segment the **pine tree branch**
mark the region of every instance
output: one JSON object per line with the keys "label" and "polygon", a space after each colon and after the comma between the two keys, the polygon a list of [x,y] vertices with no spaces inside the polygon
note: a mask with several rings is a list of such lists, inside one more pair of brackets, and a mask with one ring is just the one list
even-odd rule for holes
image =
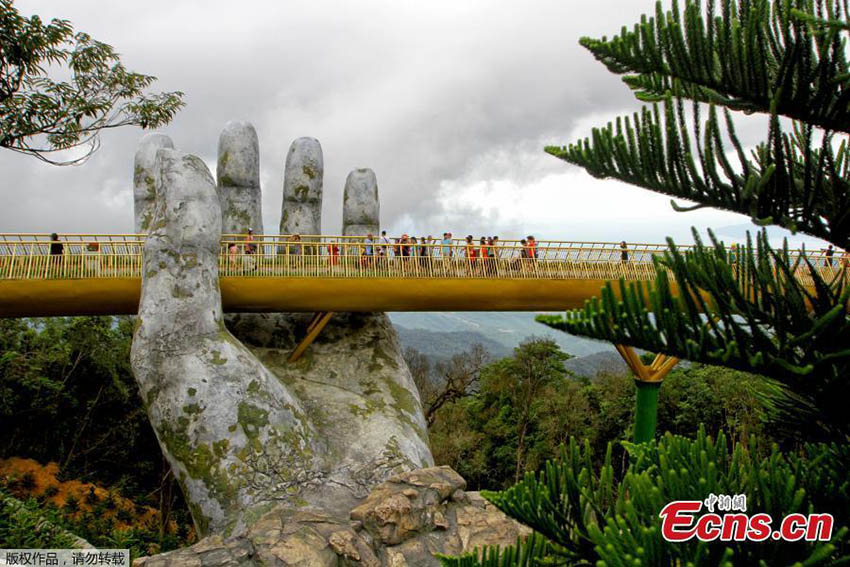
{"label": "pine tree branch", "polygon": [[[726,111],[723,128],[715,106],[710,106],[708,120],[701,124],[699,104],[694,103],[691,126],[682,100],[667,96],[663,104],[643,108],[641,112],[593,130],[591,137],[565,147],[547,147],[546,151],[555,157],[584,168],[594,177],[615,179],[676,198],[686,199],[700,204],[748,215],[758,224],[777,224],[795,232],[800,231],[830,241],[843,248],[850,247],[850,162],[846,140],[837,145],[835,136],[828,132],[817,141],[810,126],[795,122],[790,133],[784,132],[776,115],[772,118],[768,140],[747,155],[737,137],[730,112]],[[737,164],[729,161],[727,143],[735,150]]]}
{"label": "pine tree branch", "polygon": [[670,92],[675,96],[719,105],[747,112],[772,112],[827,129],[850,132],[850,78],[845,48],[848,17],[844,4],[830,0],[723,0],[718,11],[714,0],[707,0],[704,11],[701,0],[687,0],[683,10],[679,10],[679,0],[674,0],[672,9],[666,12],[658,1],[654,17],[645,17],[629,31],[626,27],[611,39],[582,38],[579,42],[614,73],[619,74],[640,100],[657,103]]}
{"label": "pine tree branch", "polygon": [[[784,386],[803,403],[796,411],[798,415],[816,407],[818,414],[809,416],[813,427],[821,437],[850,435],[850,424],[844,406],[846,376],[850,374],[850,320],[847,316],[850,297],[846,269],[833,278],[833,271],[813,264],[805,256],[793,258],[787,249],[775,250],[770,247],[765,233],[760,234],[755,248],[750,244],[733,260],[721,243],[714,241],[712,246],[702,245],[696,232],[697,245],[691,252],[681,253],[670,240],[670,249],[657,263],[659,274],[653,286],[621,281],[617,294],[609,283],[602,291],[601,298],[589,301],[583,310],[568,312],[565,317],[540,317],[541,322],[570,333],[637,347],[698,362],[719,365],[769,376]],[[677,284],[675,294],[670,282]]]}

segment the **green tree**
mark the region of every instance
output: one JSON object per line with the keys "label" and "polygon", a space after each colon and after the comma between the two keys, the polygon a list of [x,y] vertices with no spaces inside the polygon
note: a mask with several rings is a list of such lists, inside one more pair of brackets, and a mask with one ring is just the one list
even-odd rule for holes
{"label": "green tree", "polygon": [[[666,13],[659,2],[655,14],[612,38],[580,40],[613,73],[620,74],[641,100],[653,103],[640,112],[593,131],[592,137],[564,147],[546,147],[548,153],[583,168],[596,177],[616,179],[653,191],[750,216],[759,225],[773,224],[823,238],[844,249],[850,247],[850,151],[846,143],[850,125],[850,82],[845,44],[849,23],[846,3],[832,0],[723,0],[718,8],[714,1],[687,0],[682,10],[677,0]],[[771,250],[764,231],[734,259],[711,234],[712,244],[704,246],[695,232],[697,248],[684,254],[671,240],[665,257],[655,259],[660,272],[653,286],[621,283],[602,290],[601,298],[564,317],[542,318],[549,325],[574,333],[692,360],[770,376],[785,385],[788,394],[775,398],[790,432],[804,438],[847,439],[850,423],[844,404],[850,371],[850,321],[847,310],[850,289],[843,274],[826,276],[806,258],[796,259],[786,249]],[[732,111],[765,113],[770,118],[766,141],[747,153],[735,134]],[[806,286],[798,276],[803,272],[813,281]],[[692,111],[686,111],[685,99],[693,100]]]}
{"label": "green tree", "polygon": [[579,384],[570,384],[563,362],[568,358],[552,340],[533,339],[515,348],[513,356],[504,358],[481,368],[482,352],[478,346],[442,365],[445,379],[466,383],[465,377],[472,374],[479,375],[477,391],[469,391],[463,396],[445,400],[434,412],[434,418],[429,424],[429,435],[436,462],[454,467],[474,487],[505,487],[516,481],[528,470],[534,470],[547,459],[552,457],[557,446],[565,437],[552,442],[570,428],[567,424],[555,422],[553,412],[565,408],[566,399],[580,389]]}
{"label": "green tree", "polygon": [[[60,476],[117,487],[124,496],[160,509],[162,522],[158,530],[159,545],[176,545],[165,532],[165,525],[176,518],[182,525],[192,524],[168,463],[164,460],[129,365],[129,355],[133,326],[131,318],[80,317],[39,319],[0,319],[0,432],[0,458],[16,457],[31,458],[45,464],[51,461],[58,463]],[[82,521],[89,535],[98,534],[97,526]]]}
{"label": "green tree", "polygon": [[514,482],[518,482],[526,468],[536,423],[545,409],[542,394],[551,388],[554,382],[559,385],[567,375],[562,363],[569,357],[561,351],[553,340],[544,339],[529,341],[516,348],[514,356],[502,360],[487,368],[482,377],[484,394],[481,398],[482,411],[497,407],[499,412],[492,416],[489,430],[506,434],[514,442],[498,445],[498,453],[513,452],[512,463]]}
{"label": "green tree", "polygon": [[[83,162],[99,147],[99,135],[102,130],[128,125],[154,128],[168,123],[184,104],[180,91],[151,94],[144,92],[156,79],[152,76],[127,71],[113,47],[95,40],[85,33],[75,33],[69,21],[56,19],[45,25],[38,16],[22,17],[11,0],[0,0],[0,147],[34,156],[49,163],[63,165]],[[52,152],[86,146],[84,156],[61,162],[50,158]],[[58,68],[71,76],[67,81],[50,78],[50,67]]]}

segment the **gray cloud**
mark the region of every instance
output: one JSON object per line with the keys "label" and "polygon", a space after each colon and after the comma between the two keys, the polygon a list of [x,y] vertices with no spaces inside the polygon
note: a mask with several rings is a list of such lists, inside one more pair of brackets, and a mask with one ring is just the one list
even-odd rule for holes
{"label": "gray cloud", "polygon": [[[79,29],[115,46],[130,69],[159,76],[158,90],[184,90],[188,105],[165,130],[179,148],[199,155],[214,169],[218,133],[229,119],[252,121],[259,134],[266,229],[274,232],[279,220],[284,157],[293,138],[312,135],[322,142],[325,159],[324,232],[339,231],[345,176],[357,166],[375,170],[381,192],[382,225],[393,230],[438,233],[450,227],[457,232],[517,234],[538,225],[557,232],[550,208],[563,207],[564,225],[593,227],[596,236],[617,199],[597,203],[599,183],[541,152],[544,144],[569,142],[606,118],[638,107],[624,85],[576,43],[581,35],[610,35],[653,9],[652,3],[599,0],[590,4],[559,0],[434,2],[382,1],[246,2],[150,0],[142,6],[123,2],[22,0],[16,3],[21,13],[67,18]],[[1,231],[128,232],[132,230],[132,159],[141,131],[125,129],[104,134],[102,150],[80,168],[54,168],[11,152],[0,152]],[[530,209],[524,219],[487,212],[487,192],[475,203],[452,201],[452,196],[477,195],[482,184],[507,183],[518,200],[526,190],[560,174],[571,180],[563,199],[539,204],[545,215]],[[663,221],[628,231],[657,240],[670,231],[680,233],[698,217],[671,216],[664,200]],[[609,240],[621,239],[625,225],[611,229]],[[636,191],[617,186],[613,193]],[[739,224],[740,217],[722,223]]]}

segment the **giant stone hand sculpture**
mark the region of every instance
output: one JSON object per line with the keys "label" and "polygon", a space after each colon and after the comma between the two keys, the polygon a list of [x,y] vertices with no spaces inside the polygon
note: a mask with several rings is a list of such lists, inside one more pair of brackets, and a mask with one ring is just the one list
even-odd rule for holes
{"label": "giant stone hand sculpture", "polygon": [[156,199],[154,172],[155,159],[157,150],[161,148],[174,148],[173,143],[169,137],[161,133],[154,132],[145,135],[140,142],[134,160],[134,208],[135,230],[137,234],[145,233],[149,230]]}
{"label": "giant stone hand sculpture", "polygon": [[259,145],[255,128],[248,122],[232,121],[227,123],[219,138],[217,170],[217,182],[222,213],[222,232],[226,234],[246,234],[251,228],[256,236],[263,234],[261,189],[259,175]]}
{"label": "giant stone hand sculpture", "polygon": [[320,143],[315,138],[301,137],[292,142],[286,158],[282,208],[280,227],[280,234],[285,235],[299,234],[316,235],[321,234],[321,206],[324,168],[323,155]]}
{"label": "giant stone hand sculpture", "polygon": [[[391,325],[384,314],[338,314],[305,356],[296,364],[286,362],[290,350],[303,335],[310,314],[255,314],[223,316],[218,279],[218,258],[223,219],[215,182],[201,159],[168,148],[156,151],[155,176],[156,199],[150,234],[145,244],[142,296],[130,360],[158,440],[182,487],[200,534],[243,534],[255,520],[276,506],[346,513],[380,483],[393,474],[432,465],[420,402]],[[321,204],[321,181],[309,187],[306,202]],[[295,207],[312,218],[304,199]]]}
{"label": "giant stone hand sculpture", "polygon": [[377,237],[379,229],[379,210],[378,189],[376,175],[370,168],[360,168],[350,172],[346,180],[344,189],[343,224],[343,236],[364,236],[370,233]]}

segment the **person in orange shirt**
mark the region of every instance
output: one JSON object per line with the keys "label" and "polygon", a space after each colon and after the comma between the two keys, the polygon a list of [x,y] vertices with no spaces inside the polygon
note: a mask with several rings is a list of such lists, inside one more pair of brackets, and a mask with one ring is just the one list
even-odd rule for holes
{"label": "person in orange shirt", "polygon": [[481,267],[480,271],[485,276],[489,271],[489,249],[485,237],[481,237],[479,243],[479,255]]}

